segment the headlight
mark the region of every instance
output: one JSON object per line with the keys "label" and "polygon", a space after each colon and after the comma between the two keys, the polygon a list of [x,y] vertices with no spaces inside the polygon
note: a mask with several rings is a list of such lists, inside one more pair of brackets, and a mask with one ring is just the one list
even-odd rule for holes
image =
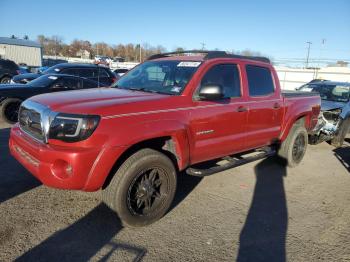
{"label": "headlight", "polygon": [[49,139],[56,139],[61,140],[67,142],[76,142],[84,140],[91,136],[98,124],[100,120],[100,116],[90,115],[80,115],[59,113],[50,124],[49,135]]}

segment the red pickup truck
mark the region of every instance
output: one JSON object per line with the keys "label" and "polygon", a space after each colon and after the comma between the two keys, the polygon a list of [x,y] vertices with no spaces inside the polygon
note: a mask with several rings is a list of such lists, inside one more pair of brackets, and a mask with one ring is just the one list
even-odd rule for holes
{"label": "red pickup truck", "polygon": [[[189,175],[204,176],[276,153],[285,159],[289,166],[295,166],[302,160],[308,143],[308,133],[316,126],[320,109],[320,98],[318,94],[307,92],[281,92],[277,74],[267,58],[238,56],[219,51],[189,51],[181,53],[166,53],[153,56],[127,73],[113,86],[108,88],[61,92],[36,96],[23,102],[19,112],[19,123],[12,128],[9,144],[12,155],[45,185],[56,188],[95,191],[101,189],[104,202],[119,215],[124,224],[131,226],[142,226],[152,223],[163,216],[171,204],[176,190],[177,175],[184,169]],[[224,158],[223,164],[202,169],[197,163]],[[244,157],[245,151],[250,153],[248,157]]]}

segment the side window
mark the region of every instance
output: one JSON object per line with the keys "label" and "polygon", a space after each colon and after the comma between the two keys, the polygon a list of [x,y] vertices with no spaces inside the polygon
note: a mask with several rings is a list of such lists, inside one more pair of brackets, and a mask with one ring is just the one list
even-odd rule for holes
{"label": "side window", "polygon": [[274,93],[274,86],[271,73],[269,69],[264,67],[257,66],[251,65],[247,65],[246,68],[247,75],[248,79],[249,91],[250,96],[259,96],[268,95]]}
{"label": "side window", "polygon": [[83,82],[83,88],[86,89],[91,88],[95,88],[99,87],[98,82],[88,80],[84,79]]}
{"label": "side window", "polygon": [[217,85],[221,85],[224,91],[224,95],[226,98],[235,97],[240,97],[241,95],[240,83],[240,79],[238,70],[237,65],[229,64],[223,65],[217,65],[208,70],[202,79],[201,86],[213,84]]}
{"label": "side window", "polygon": [[68,68],[66,69],[62,69],[60,73],[65,74],[77,76],[79,75],[79,71],[78,70],[80,69],[72,68]]}
{"label": "side window", "polygon": [[77,78],[65,77],[64,78],[60,78],[60,79],[56,81],[52,87],[53,89],[68,90],[81,89],[82,87],[81,80]]}
{"label": "side window", "polygon": [[94,76],[94,70],[90,68],[82,68],[80,69],[79,70],[79,76],[82,77],[89,78],[93,78]]}

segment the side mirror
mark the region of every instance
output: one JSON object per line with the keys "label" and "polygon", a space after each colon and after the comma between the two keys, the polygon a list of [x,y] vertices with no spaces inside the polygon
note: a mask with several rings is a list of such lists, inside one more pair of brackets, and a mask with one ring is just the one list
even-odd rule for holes
{"label": "side mirror", "polygon": [[201,87],[199,93],[199,98],[205,100],[218,100],[224,98],[224,94],[223,89],[221,85],[211,84],[210,85],[206,85]]}

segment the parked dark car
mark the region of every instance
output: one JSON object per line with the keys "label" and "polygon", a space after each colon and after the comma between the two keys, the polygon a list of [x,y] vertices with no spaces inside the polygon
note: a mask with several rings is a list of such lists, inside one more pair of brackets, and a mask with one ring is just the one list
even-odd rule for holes
{"label": "parked dark car", "polygon": [[19,74],[20,73],[20,69],[16,63],[10,60],[0,59],[0,82],[1,84],[10,83],[12,77],[13,77]]}
{"label": "parked dark car", "polygon": [[316,128],[310,138],[310,143],[316,144],[325,141],[329,141],[333,146],[338,147],[342,146],[346,135],[350,130],[350,83],[344,82],[339,82],[324,80],[313,80],[297,89],[301,91],[318,92],[321,98],[321,111]]}
{"label": "parked dark car", "polygon": [[0,114],[1,119],[8,123],[12,124],[17,122],[18,114],[18,110],[21,103],[26,99],[35,95],[52,92],[73,90],[82,89],[94,88],[108,86],[95,81],[84,78],[74,76],[70,75],[60,74],[47,74],[39,77],[32,81],[27,84],[16,84],[10,85],[6,84],[0,85],[0,103],[1,107]]}
{"label": "parked dark car", "polygon": [[115,75],[111,72],[109,68],[92,64],[63,63],[62,64],[58,64],[49,68],[41,73],[32,73],[19,75],[12,78],[12,83],[20,83],[24,84],[28,83],[33,80],[42,75],[49,74],[64,74],[77,76],[87,78],[101,83],[104,85],[110,85],[114,83],[117,79]]}

